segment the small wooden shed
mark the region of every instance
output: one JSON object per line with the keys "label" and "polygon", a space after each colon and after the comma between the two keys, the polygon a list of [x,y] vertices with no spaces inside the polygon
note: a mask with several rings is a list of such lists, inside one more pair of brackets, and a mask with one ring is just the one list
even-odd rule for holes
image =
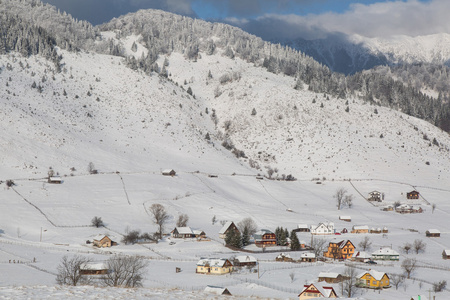
{"label": "small wooden shed", "polygon": [[172,177],[176,175],[176,174],[175,170],[171,169],[167,169],[162,171],[162,175],[167,176],[172,176]]}

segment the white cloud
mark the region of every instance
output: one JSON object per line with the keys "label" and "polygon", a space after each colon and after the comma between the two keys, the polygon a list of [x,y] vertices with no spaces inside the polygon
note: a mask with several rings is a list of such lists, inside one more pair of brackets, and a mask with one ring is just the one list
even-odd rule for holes
{"label": "white cloud", "polygon": [[448,15],[450,11],[450,0],[432,0],[428,2],[422,2],[415,0],[382,2],[369,5],[359,4],[353,4],[347,12],[341,14],[333,13],[328,13],[317,15],[300,16],[296,15],[267,14],[245,23],[243,28],[266,39],[270,39],[282,37],[287,38],[301,37],[309,39],[323,38],[332,32],[341,32],[347,34],[357,34],[368,37],[384,37],[394,35],[407,35],[412,36],[425,35],[444,32],[450,33],[450,19]]}

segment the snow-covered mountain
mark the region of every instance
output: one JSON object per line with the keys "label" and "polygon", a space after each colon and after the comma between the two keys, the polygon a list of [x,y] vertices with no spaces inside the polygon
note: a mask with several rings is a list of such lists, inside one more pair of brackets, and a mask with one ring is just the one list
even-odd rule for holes
{"label": "snow-covered mountain", "polygon": [[[345,265],[339,262],[303,264],[274,262],[275,253],[254,253],[260,262],[261,275],[244,270],[225,276],[205,276],[195,273],[195,264],[201,256],[229,258],[242,253],[225,248],[218,234],[223,222],[251,217],[259,227],[274,230],[277,226],[293,229],[300,223],[335,222],[339,231],[354,224],[389,228],[389,235],[370,235],[374,248],[388,245],[398,250],[404,243],[424,238],[424,231],[429,228],[442,229],[442,239],[428,242],[427,255],[402,254],[402,258],[417,258],[422,265],[416,279],[405,281],[404,288],[382,290],[384,299],[400,299],[432,289],[432,283],[442,279],[439,272],[424,267],[442,268],[441,253],[450,246],[446,227],[450,210],[448,202],[450,175],[450,135],[431,124],[395,110],[362,100],[356,92],[342,97],[314,92],[310,85],[282,72],[269,72],[263,52],[288,55],[298,59],[307,77],[326,73],[330,78],[346,80],[324,68],[313,71],[318,65],[309,58],[249,36],[228,26],[171,16],[159,11],[142,11],[94,29],[82,22],[96,38],[79,38],[72,48],[70,35],[53,39],[38,27],[35,38],[49,37],[44,54],[21,53],[21,44],[12,49],[3,48],[0,57],[0,127],[3,133],[0,142],[0,268],[0,293],[10,298],[42,298],[46,297],[95,298],[110,289],[91,287],[62,288],[54,286],[60,260],[65,255],[82,255],[96,261],[103,261],[116,254],[137,255],[150,262],[143,289],[116,291],[119,298],[202,298],[205,285],[224,285],[239,297],[296,297],[304,282],[314,282],[320,272],[344,271]],[[204,241],[164,238],[156,245],[126,245],[120,240],[129,229],[156,232],[148,208],[155,203],[164,205],[171,217],[164,232],[169,233],[175,226],[177,216],[183,213],[190,217],[189,226],[205,231],[212,240]],[[413,215],[381,211],[379,206],[365,200],[367,193],[377,189],[387,196],[382,205],[406,202],[405,193],[414,189],[420,190],[421,198],[408,203],[423,206],[425,213]],[[337,210],[333,194],[342,186],[355,196],[352,209]],[[100,234],[111,236],[120,245],[107,249],[97,249],[85,243]],[[148,24],[142,16],[152,16],[166,27],[185,29],[168,39],[156,39],[168,34]],[[400,273],[400,261],[370,267],[391,274]],[[177,39],[194,38],[193,31],[216,32],[205,41],[201,39],[177,43]],[[50,168],[63,177],[62,185],[48,184],[46,178]],[[90,226],[93,216],[101,216],[107,227],[97,228]],[[178,173],[175,177],[162,176],[160,171],[172,168]],[[362,235],[346,234],[356,246],[363,239]],[[339,215],[352,214],[352,223],[340,222]],[[88,174],[89,163],[94,164],[99,174]],[[333,235],[324,238],[327,242],[345,239]],[[309,242],[311,236],[305,232],[299,237]],[[15,1],[18,6],[37,1]],[[15,186],[7,187],[6,180],[14,180]],[[38,53],[43,49],[33,44],[32,50]],[[283,181],[289,175],[297,181]],[[265,175],[265,179],[256,179],[257,174]],[[246,53],[245,59],[234,53]],[[365,269],[364,263],[356,268]]]}
{"label": "snow-covered mountain", "polygon": [[291,46],[302,51],[316,59],[316,60],[329,66],[332,70],[346,74],[351,74],[363,70],[370,69],[377,65],[394,64],[400,64],[431,63],[440,65],[444,64],[448,65],[450,61],[450,34],[444,33],[425,36],[419,36],[415,37],[405,36],[394,36],[383,38],[370,38],[357,35],[351,35],[335,34],[325,39],[315,40],[307,40],[301,39],[285,43]]}

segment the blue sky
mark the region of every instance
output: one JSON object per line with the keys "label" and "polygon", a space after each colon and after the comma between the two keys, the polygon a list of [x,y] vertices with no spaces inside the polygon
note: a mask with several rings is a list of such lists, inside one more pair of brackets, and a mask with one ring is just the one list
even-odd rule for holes
{"label": "blue sky", "polygon": [[450,0],[362,0],[358,1],[350,0],[43,0],[69,13],[75,18],[87,20],[95,25],[106,22],[115,17],[142,9],[155,8],[187,16],[228,23],[242,28],[267,40],[282,39],[294,39],[298,38],[311,39],[323,38],[332,35],[342,35],[356,34],[368,37],[387,37],[393,35],[402,35],[417,36],[445,32],[450,34],[450,19],[447,15],[450,11]]}

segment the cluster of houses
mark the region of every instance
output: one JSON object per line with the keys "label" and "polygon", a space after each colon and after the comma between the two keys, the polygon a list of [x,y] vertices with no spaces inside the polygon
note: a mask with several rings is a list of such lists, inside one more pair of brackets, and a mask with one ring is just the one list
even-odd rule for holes
{"label": "cluster of houses", "polygon": [[[368,192],[368,196],[367,200],[373,202],[381,202],[383,201],[385,197],[384,193],[382,193],[378,191],[373,191],[369,193]],[[414,190],[410,192],[407,192],[406,195],[406,199],[411,200],[415,200],[419,199],[420,195],[420,194],[418,191]]]}
{"label": "cluster of houses", "polygon": [[[337,273],[321,272],[318,277],[318,282],[305,285],[302,290],[298,296],[300,300],[304,300],[314,298],[338,298],[338,295],[332,286],[327,284],[334,283],[339,283],[349,278],[347,276]],[[390,286],[390,278],[386,273],[373,270],[365,271],[356,276],[357,281],[356,286],[363,288],[379,289],[386,288]]]}
{"label": "cluster of houses", "polygon": [[[309,232],[313,235],[330,235],[342,233],[348,233],[347,228],[343,228],[340,232],[337,232],[334,226],[334,223],[330,222],[323,222],[316,225],[311,225],[308,229],[306,224],[299,224],[296,230],[298,232]],[[368,233],[379,234],[384,233],[388,233],[388,227],[378,227],[377,228],[373,227],[369,228],[369,226],[365,225],[353,225],[352,228],[351,233],[362,234]],[[340,216],[339,219],[346,222],[351,222],[351,216]]]}

